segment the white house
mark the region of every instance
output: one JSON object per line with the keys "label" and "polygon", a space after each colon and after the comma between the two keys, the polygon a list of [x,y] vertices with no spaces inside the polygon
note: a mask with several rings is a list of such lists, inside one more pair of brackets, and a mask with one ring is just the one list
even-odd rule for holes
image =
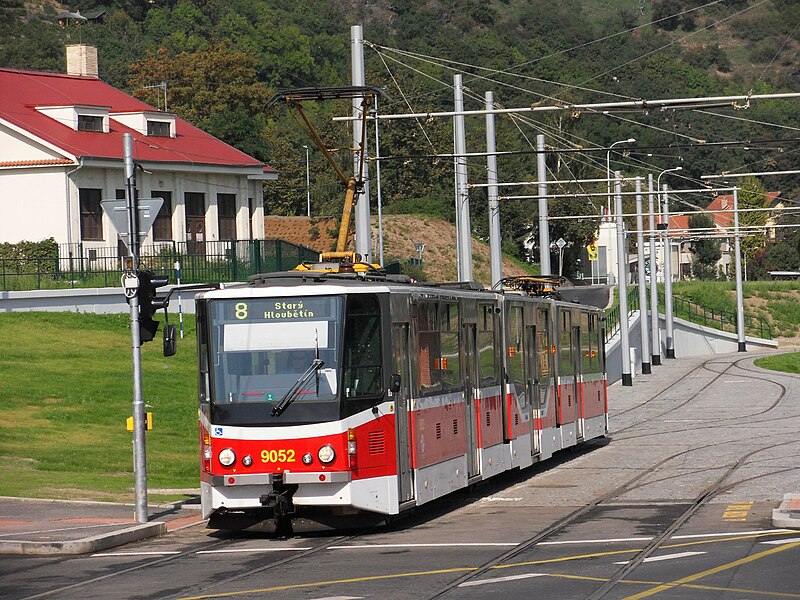
{"label": "white house", "polygon": [[144,243],[264,239],[262,180],[277,178],[277,173],[263,163],[189,124],[172,113],[162,112],[102,82],[98,77],[96,48],[72,45],[67,52],[68,74],[6,69],[0,71],[0,242],[38,241],[52,237],[60,244],[79,245],[82,252],[98,247],[119,247],[118,234],[101,209],[101,200],[125,198],[123,134],[132,134],[137,186],[140,198],[159,197],[165,201]]}

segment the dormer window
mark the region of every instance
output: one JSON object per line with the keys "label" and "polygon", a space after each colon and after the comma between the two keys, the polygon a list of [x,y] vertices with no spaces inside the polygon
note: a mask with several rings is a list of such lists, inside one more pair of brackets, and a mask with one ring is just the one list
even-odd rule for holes
{"label": "dormer window", "polygon": [[150,137],[154,137],[173,138],[177,137],[176,124],[177,116],[173,113],[168,113],[160,111],[151,111],[146,111],[124,112],[110,114],[110,118],[133,130]]}
{"label": "dormer window", "polygon": [[104,132],[104,119],[102,116],[90,115],[86,115],[78,114],[77,127],[78,131],[100,132]]}
{"label": "dormer window", "polygon": [[36,109],[43,114],[76,131],[109,133],[109,107],[102,106],[80,105],[65,105],[63,106],[37,106]]}
{"label": "dormer window", "polygon": [[171,131],[170,122],[164,121],[147,120],[147,136],[166,137],[171,137]]}

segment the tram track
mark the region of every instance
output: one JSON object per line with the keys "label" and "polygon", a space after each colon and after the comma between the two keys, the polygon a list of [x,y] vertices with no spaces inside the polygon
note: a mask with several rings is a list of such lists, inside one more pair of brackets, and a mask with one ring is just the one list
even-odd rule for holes
{"label": "tram track", "polygon": [[[603,506],[613,504],[613,500],[629,492],[652,483],[637,485],[644,477],[671,461],[690,453],[725,444],[721,442],[695,447],[673,454],[633,477],[613,490],[595,499],[590,503],[574,511],[546,529],[527,539],[508,551],[496,557],[456,579],[426,598],[426,600],[433,600],[444,597],[463,584],[476,579],[494,568],[506,563],[540,543],[556,535]],[[716,497],[756,477],[729,483],[724,483],[756,454],[798,442],[798,440],[790,440],[750,450],[737,458],[713,483],[702,490],[696,497],[680,504],[688,504],[687,508],[643,548],[629,561],[614,572],[605,583],[588,596],[586,600],[601,600],[669,539],[693,516],[704,506]],[[759,477],[771,475],[765,474]]]}
{"label": "tram track", "polygon": [[[716,427],[727,421],[735,421],[740,422],[744,419],[750,419],[767,413],[777,408],[787,393],[786,385],[753,374],[753,371],[742,366],[742,363],[750,358],[738,360],[729,364],[726,368],[719,372],[714,371],[707,366],[712,360],[706,361],[694,369],[690,373],[704,368],[712,372],[716,372],[717,376],[706,384],[687,399],[663,412],[614,431],[608,435],[615,436],[635,428],[671,413],[683,407],[696,398],[724,375],[731,375],[730,369],[735,367],[749,374],[741,376],[765,382],[778,387],[779,393],[770,405],[755,412],[735,416],[710,419],[708,424],[702,426],[671,430],[662,432],[668,434],[692,431],[709,427]],[[641,404],[611,416],[616,419],[620,415],[641,407],[661,395],[663,391]],[[635,439],[645,435],[636,435],[634,436],[622,436],[617,439]],[[760,423],[765,421],[755,421]]]}

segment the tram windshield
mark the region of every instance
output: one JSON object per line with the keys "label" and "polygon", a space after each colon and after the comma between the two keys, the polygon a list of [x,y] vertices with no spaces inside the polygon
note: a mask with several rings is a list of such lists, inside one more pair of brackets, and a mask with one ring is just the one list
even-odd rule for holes
{"label": "tram windshield", "polygon": [[[339,413],[337,398],[343,298],[331,296],[312,297],[256,298],[212,301],[209,305],[210,322],[215,324],[209,332],[212,418],[215,423],[243,424],[271,423],[285,410],[285,415],[274,424],[285,424],[289,422],[316,422],[335,419]],[[273,414],[273,410],[288,395],[292,401]]]}

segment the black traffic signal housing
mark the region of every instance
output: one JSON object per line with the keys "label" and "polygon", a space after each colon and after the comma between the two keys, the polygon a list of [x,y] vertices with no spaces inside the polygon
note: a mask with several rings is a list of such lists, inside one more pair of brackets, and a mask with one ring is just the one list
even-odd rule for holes
{"label": "black traffic signal housing", "polygon": [[139,270],[137,273],[139,282],[137,294],[139,302],[139,318],[140,342],[147,342],[153,340],[158,330],[159,322],[153,319],[153,315],[159,310],[167,307],[168,302],[167,298],[156,298],[156,290],[168,284],[169,280],[167,275],[157,275],[149,270]]}

